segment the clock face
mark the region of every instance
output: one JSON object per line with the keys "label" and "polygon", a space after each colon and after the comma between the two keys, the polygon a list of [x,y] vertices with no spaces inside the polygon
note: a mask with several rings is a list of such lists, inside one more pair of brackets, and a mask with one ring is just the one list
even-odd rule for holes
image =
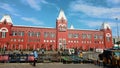
{"label": "clock face", "polygon": [[106,33],[106,37],[111,37],[111,34],[110,33]]}
{"label": "clock face", "polygon": [[59,25],[58,28],[59,26],[59,31],[66,31],[66,24],[59,24]]}

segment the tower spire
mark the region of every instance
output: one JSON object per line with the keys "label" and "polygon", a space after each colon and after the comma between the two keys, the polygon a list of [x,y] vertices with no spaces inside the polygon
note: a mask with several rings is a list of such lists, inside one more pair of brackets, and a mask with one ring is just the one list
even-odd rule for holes
{"label": "tower spire", "polygon": [[111,29],[110,25],[109,24],[104,22],[101,27],[101,29],[107,29],[107,28]]}
{"label": "tower spire", "polygon": [[67,20],[66,16],[65,15],[63,10],[61,8],[58,16],[57,19],[58,20],[59,20],[63,18],[63,19]]}

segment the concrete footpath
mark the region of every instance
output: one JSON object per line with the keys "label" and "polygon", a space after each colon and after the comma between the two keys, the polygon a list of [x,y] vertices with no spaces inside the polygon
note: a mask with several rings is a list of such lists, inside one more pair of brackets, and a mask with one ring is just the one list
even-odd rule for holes
{"label": "concrete footpath", "polygon": [[93,64],[69,64],[55,63],[37,63],[35,67],[33,66],[31,65],[33,64],[27,63],[0,63],[0,68],[103,68],[98,66],[97,66]]}

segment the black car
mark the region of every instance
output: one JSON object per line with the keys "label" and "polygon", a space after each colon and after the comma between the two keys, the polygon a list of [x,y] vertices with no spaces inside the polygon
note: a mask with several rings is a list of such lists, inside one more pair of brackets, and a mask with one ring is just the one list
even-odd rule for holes
{"label": "black car", "polygon": [[28,61],[27,57],[28,59],[28,55],[26,54],[9,54],[9,61],[10,63],[21,62],[27,62]]}

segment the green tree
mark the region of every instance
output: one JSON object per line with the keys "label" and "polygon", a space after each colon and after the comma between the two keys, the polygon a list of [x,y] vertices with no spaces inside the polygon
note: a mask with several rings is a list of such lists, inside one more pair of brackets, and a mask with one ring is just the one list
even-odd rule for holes
{"label": "green tree", "polygon": [[115,43],[119,45],[120,43],[120,42],[119,40],[118,42]]}

